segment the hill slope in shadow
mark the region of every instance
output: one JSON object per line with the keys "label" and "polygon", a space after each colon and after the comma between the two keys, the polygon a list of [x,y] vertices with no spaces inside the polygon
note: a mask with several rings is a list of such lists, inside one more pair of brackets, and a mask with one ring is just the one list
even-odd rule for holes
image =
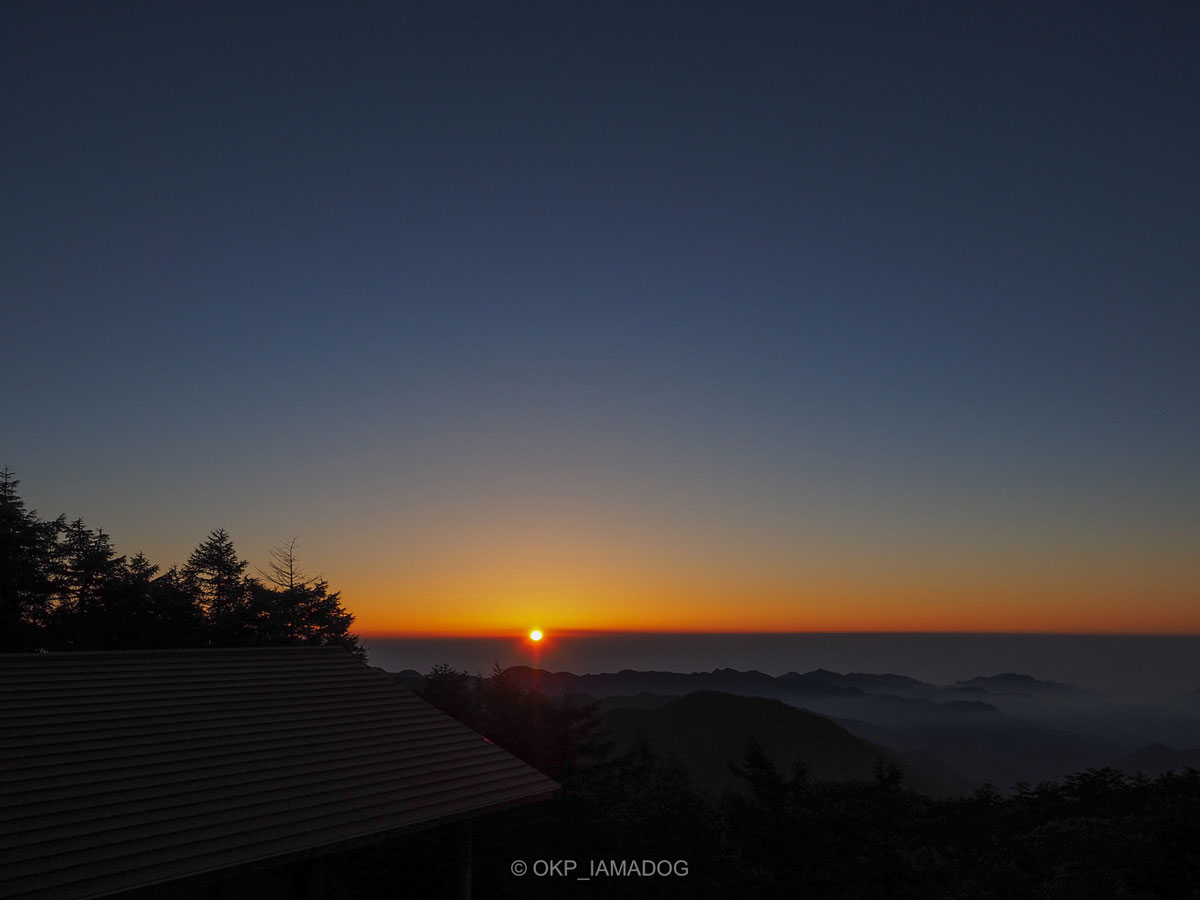
{"label": "hill slope in shadow", "polygon": [[1183,772],[1188,769],[1200,770],[1200,748],[1190,748],[1176,750],[1160,744],[1155,744],[1140,749],[1123,757],[1114,763],[1113,767],[1130,774],[1141,773],[1149,777],[1157,777],[1167,772]]}
{"label": "hill slope in shadow", "polygon": [[698,691],[671,700],[656,708],[621,708],[604,711],[603,720],[620,754],[632,749],[642,734],[655,753],[680,760],[699,789],[712,793],[740,787],[729,768],[729,761],[740,762],[747,742],[752,736],[758,740],[768,758],[786,775],[798,760],[814,781],[873,781],[878,762],[891,763],[902,769],[905,787],[933,794],[945,794],[948,788],[939,781],[916,770],[888,750],[857,737],[829,719],[774,699],[742,696],[712,691]]}

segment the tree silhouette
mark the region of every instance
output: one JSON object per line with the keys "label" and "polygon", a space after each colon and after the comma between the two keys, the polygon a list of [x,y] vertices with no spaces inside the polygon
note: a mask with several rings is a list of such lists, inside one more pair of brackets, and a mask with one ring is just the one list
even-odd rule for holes
{"label": "tree silhouette", "polygon": [[117,554],[105,532],[90,529],[80,520],[42,521],[24,506],[11,469],[0,469],[0,651],[123,649],[280,644],[341,645],[362,658],[366,652],[358,636],[349,632],[354,619],[323,577],[307,578],[296,564],[296,539],[274,548],[264,583],[246,575],[247,562],[240,558],[228,533],[222,528],[210,533],[181,568],[172,567],[164,574],[140,552],[130,560]]}
{"label": "tree silhouette", "polygon": [[322,576],[308,577],[300,569],[296,553],[297,537],[272,547],[267,571],[259,570],[269,584],[253,581],[250,590],[256,641],[260,643],[295,643],[342,646],[361,657],[366,655],[358,636],[350,633],[353,617],[342,605],[339,592],[330,593],[328,583]]}
{"label": "tree silhouette", "polygon": [[208,621],[215,643],[222,645],[254,644],[250,592],[250,579],[244,574],[249,563],[239,558],[229,534],[221,528],[212,532],[193,552],[181,571],[184,585],[196,598]]}
{"label": "tree silhouette", "polygon": [[96,640],[95,628],[104,624],[102,597],[112,593],[113,584],[125,567],[126,558],[117,556],[106,533],[87,528],[79,518],[65,525],[60,531],[54,570],[55,596],[50,625],[56,633],[55,644],[71,648],[83,647]]}
{"label": "tree silhouette", "polygon": [[441,663],[433,666],[423,682],[421,692],[422,696],[438,708],[462,722],[473,725],[478,722],[478,698],[467,672],[457,670],[447,663]]}
{"label": "tree silhouette", "polygon": [[296,554],[297,536],[288,541],[279,543],[270,550],[267,570],[258,569],[259,573],[268,582],[281,590],[291,590],[308,586],[317,579],[310,579],[300,570]]}
{"label": "tree silhouette", "polygon": [[16,489],[20,483],[6,465],[0,472],[0,651],[21,651],[45,648],[47,641],[46,628],[53,605],[55,587],[52,577],[56,564],[58,536],[66,524],[63,517],[47,522],[40,521],[34,511],[27,510]]}

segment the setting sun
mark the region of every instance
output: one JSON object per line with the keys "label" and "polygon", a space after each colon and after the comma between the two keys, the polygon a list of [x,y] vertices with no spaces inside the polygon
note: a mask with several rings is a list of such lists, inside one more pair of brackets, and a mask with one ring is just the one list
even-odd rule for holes
{"label": "setting sun", "polygon": [[543,636],[542,631],[535,629],[530,632],[529,635],[530,639],[535,642],[542,640]]}

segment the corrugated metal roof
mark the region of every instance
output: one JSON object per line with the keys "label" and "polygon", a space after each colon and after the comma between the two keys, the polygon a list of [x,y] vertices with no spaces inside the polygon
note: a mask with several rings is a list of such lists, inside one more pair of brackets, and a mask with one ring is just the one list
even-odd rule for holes
{"label": "corrugated metal roof", "polygon": [[0,898],[78,900],[394,831],[428,826],[550,795],[557,784],[339,648],[272,648],[0,655]]}

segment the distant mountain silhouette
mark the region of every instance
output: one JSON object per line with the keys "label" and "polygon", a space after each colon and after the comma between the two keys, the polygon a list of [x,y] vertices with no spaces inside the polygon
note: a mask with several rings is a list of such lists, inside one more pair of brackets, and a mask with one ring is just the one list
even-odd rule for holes
{"label": "distant mountain silhouette", "polygon": [[1002,702],[1011,703],[1015,701],[1033,701],[1037,699],[1034,694],[1012,691],[1005,691],[991,690],[977,686],[968,686],[961,684],[955,684],[938,689],[938,696],[961,699],[970,698],[980,699],[989,702]]}
{"label": "distant mountain silhouette", "polygon": [[[686,694],[686,685],[719,682],[742,690],[725,691],[746,696],[753,690],[809,713],[842,721],[851,734],[884,747],[898,759],[921,770],[934,790],[967,790],[989,781],[1005,789],[1021,781],[1036,783],[1090,767],[1104,765],[1130,747],[1093,734],[1065,730],[1049,722],[1004,714],[995,705],[977,700],[934,700],[868,692],[858,685],[876,684],[913,690],[924,683],[901,676],[845,676],[824,670],[775,678],[758,673],[741,673],[731,670],[689,674],[627,671],[602,675],[576,676],[565,673],[540,673],[527,669],[522,675],[533,682],[601,697],[604,709],[614,709],[620,702],[650,710],[657,701],[634,691],[612,692],[637,686],[646,689],[659,685]],[[994,694],[981,687],[951,693],[929,684],[919,689],[931,689],[940,697],[986,696],[998,701],[1012,696]],[[1040,704],[1030,695],[1016,707]]]}
{"label": "distant mountain silhouette", "polygon": [[1200,748],[1175,750],[1161,744],[1153,744],[1126,755],[1114,763],[1114,767],[1131,774],[1141,773],[1150,777],[1156,777],[1169,771],[1181,772],[1188,768],[1200,770]]}
{"label": "distant mountain silhouette", "polygon": [[849,673],[843,674],[820,668],[806,673],[789,672],[779,677],[779,681],[791,688],[829,689],[850,688],[868,693],[883,693],[906,697],[926,698],[938,692],[938,687],[907,676],[892,674]]}
{"label": "distant mountain silhouette", "polygon": [[757,671],[742,672],[732,669],[716,669],[710,672],[682,673],[651,671],[622,670],[616,673],[577,675],[566,672],[550,672],[523,666],[513,666],[508,671],[523,685],[531,688],[535,687],[549,694],[559,694],[564,692],[585,693],[595,697],[622,695],[630,696],[645,693],[661,695],[681,695],[695,691],[708,690],[754,696],[773,696],[779,689],[776,678]]}
{"label": "distant mountain silhouette", "polygon": [[956,682],[953,687],[982,689],[992,693],[1004,693],[1034,695],[1053,693],[1088,693],[1081,688],[1056,682],[1040,680],[1027,675],[1015,673],[1003,673],[991,676],[980,676],[968,680]]}
{"label": "distant mountain silhouette", "polygon": [[957,693],[942,700],[931,700],[944,689],[900,675],[852,673],[845,675],[820,669],[803,674],[792,672],[777,678],[757,671],[743,672],[729,668],[703,672],[684,673],[627,670],[611,673],[579,675],[515,666],[508,671],[524,686],[553,694],[568,692],[602,698],[643,694],[678,696],[697,691],[713,690],[737,695],[774,698],[824,714],[847,715],[861,708],[871,708],[878,717],[942,721],[997,711],[983,700],[963,701]]}
{"label": "distant mountain silhouette", "polygon": [[[987,780],[1005,790],[1020,782],[1039,783],[1092,767],[1105,766],[1150,740],[1176,746],[1195,746],[1200,740],[1200,727],[1185,709],[1121,709],[1109,697],[1077,687],[1009,672],[938,686],[899,674],[841,673],[818,669],[774,677],[758,671],[744,672],[728,668],[688,673],[624,670],[613,673],[579,675],[517,666],[507,671],[521,685],[553,696],[570,693],[580,700],[595,698],[607,714],[619,714],[614,721],[623,722],[622,716],[659,712],[694,692],[711,692],[781,701],[796,711],[840,721],[852,735],[882,747],[941,786],[952,785],[956,790],[973,789]],[[715,732],[723,726],[716,720],[707,724]]]}
{"label": "distant mountain silhouette", "polygon": [[806,767],[812,780],[835,781],[872,780],[877,760],[896,763],[905,774],[905,784],[918,790],[944,794],[947,786],[913,768],[890,751],[855,736],[827,718],[767,698],[747,697],[712,691],[698,691],[672,700],[656,709],[623,708],[606,711],[601,718],[615,742],[617,753],[631,749],[642,734],[656,754],[677,757],[690,773],[697,787],[713,793],[740,786],[728,767],[728,761],[740,762],[748,738],[755,737],[781,773],[788,773],[797,759]]}

